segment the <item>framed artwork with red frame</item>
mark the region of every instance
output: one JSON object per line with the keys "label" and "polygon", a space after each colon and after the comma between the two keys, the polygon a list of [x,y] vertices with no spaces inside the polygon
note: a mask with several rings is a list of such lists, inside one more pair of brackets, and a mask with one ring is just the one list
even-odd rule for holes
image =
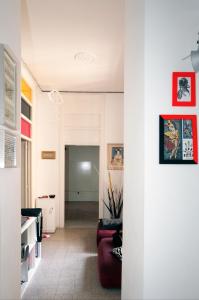
{"label": "framed artwork with red frame", "polygon": [[173,72],[172,83],[172,105],[175,106],[196,106],[196,76],[195,72]]}
{"label": "framed artwork with red frame", "polygon": [[159,164],[198,164],[198,158],[197,135],[197,115],[160,115],[159,120],[160,135],[159,142]]}

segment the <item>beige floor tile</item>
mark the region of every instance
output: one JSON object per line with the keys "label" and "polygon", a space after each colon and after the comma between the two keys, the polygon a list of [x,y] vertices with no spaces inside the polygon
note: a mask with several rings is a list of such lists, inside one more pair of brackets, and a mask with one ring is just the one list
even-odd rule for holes
{"label": "beige floor tile", "polygon": [[76,203],[74,204],[70,203],[67,213],[68,218],[64,229],[57,229],[55,233],[50,235],[50,238],[42,240],[42,260],[36,273],[27,288],[22,299],[25,300],[50,300],[54,299],[59,300],[121,300],[121,293],[119,289],[111,290],[102,288],[98,279],[97,260],[96,235],[97,205],[96,203]]}
{"label": "beige floor tile", "polygon": [[58,300],[76,300],[73,295],[74,294],[62,293],[58,293],[60,292],[56,293],[55,298],[53,299]]}

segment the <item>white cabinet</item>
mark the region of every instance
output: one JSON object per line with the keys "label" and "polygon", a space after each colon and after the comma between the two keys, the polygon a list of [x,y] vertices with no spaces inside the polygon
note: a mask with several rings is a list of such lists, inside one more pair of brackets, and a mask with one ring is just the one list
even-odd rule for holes
{"label": "white cabinet", "polygon": [[23,221],[21,228],[21,294],[22,296],[28,283],[32,277],[40,261],[41,257],[41,243],[37,243],[36,222],[36,217],[22,217],[22,221]]}
{"label": "white cabinet", "polygon": [[55,199],[53,198],[37,198],[36,201],[36,207],[38,208],[42,208],[43,222],[43,232],[48,233],[54,233],[56,229],[55,220]]}

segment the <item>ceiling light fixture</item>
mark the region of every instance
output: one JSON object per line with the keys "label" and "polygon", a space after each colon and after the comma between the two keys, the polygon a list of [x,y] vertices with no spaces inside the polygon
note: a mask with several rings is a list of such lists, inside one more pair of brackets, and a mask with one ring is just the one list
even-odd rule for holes
{"label": "ceiling light fixture", "polygon": [[88,52],[79,52],[74,55],[74,59],[79,62],[86,64],[90,64],[94,62],[96,59],[96,55],[93,54]]}
{"label": "ceiling light fixture", "polygon": [[[196,50],[191,51],[190,55],[182,59],[185,60],[190,57],[191,57],[192,66],[195,72],[197,73],[199,72],[199,36],[197,41],[198,49]],[[199,35],[199,33],[197,34]]]}
{"label": "ceiling light fixture", "polygon": [[61,93],[55,89],[51,90],[48,94],[49,99],[52,103],[59,104],[63,103],[63,99]]}

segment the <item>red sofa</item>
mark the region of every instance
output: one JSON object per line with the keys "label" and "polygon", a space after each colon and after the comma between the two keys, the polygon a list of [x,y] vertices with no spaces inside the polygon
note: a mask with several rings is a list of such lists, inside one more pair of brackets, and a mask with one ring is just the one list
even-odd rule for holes
{"label": "red sofa", "polygon": [[117,233],[116,232],[116,230],[111,230],[99,229],[98,227],[97,232],[97,246],[98,246],[102,238],[108,238],[106,237],[112,238],[113,234]]}
{"label": "red sofa", "polygon": [[100,242],[98,239],[99,244],[98,245],[98,267],[99,277],[101,285],[105,288],[121,288],[121,273],[122,265],[121,261],[112,254],[113,245],[112,238],[113,237],[105,237],[100,239]]}

